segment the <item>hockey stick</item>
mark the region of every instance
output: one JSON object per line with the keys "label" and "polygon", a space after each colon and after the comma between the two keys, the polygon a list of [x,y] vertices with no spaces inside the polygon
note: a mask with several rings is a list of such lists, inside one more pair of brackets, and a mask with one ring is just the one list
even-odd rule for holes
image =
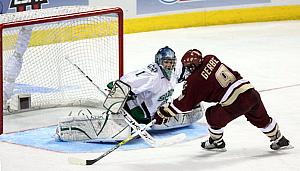
{"label": "hockey stick", "polygon": [[[130,90],[131,92],[131,87],[127,84],[119,80],[118,80],[116,81],[115,81],[114,85],[111,91],[104,102],[103,106],[109,111],[109,112],[117,114],[115,113],[121,114],[123,115],[125,120],[134,131],[138,132],[141,128],[140,124],[129,114],[123,108],[124,105],[128,97]],[[153,147],[157,147],[161,146],[170,145],[183,141],[186,137],[184,133],[172,136],[172,137],[162,140],[158,141],[154,138],[146,131],[145,131],[141,133],[140,134],[141,138],[148,144]]]}
{"label": "hockey stick", "polygon": [[109,150],[104,153],[100,156],[94,159],[89,160],[79,159],[81,158],[69,157],[68,159],[69,163],[77,165],[91,165],[97,162],[109,154],[117,149],[123,145],[136,138],[137,136],[146,131],[146,129],[153,125],[155,122],[155,120],[152,120],[151,122],[146,125],[141,129],[137,131],[133,134],[128,136],[126,139],[119,143],[115,146]]}
{"label": "hockey stick", "polygon": [[[171,137],[160,140],[159,141],[154,138],[147,132],[149,131],[142,131],[144,132],[140,132],[140,137],[148,144],[153,147],[157,147],[171,145],[181,142],[186,138],[186,134],[183,133],[175,135]],[[125,110],[121,109],[120,112],[124,117],[126,122],[128,123],[131,128],[137,132],[141,129],[140,125],[138,123],[135,119],[133,119],[131,115],[126,112]]]}
{"label": "hockey stick", "polygon": [[107,95],[104,91],[100,89],[100,87],[96,85],[90,77],[77,65],[70,60],[69,58],[65,57],[66,60],[69,61],[70,65],[71,64],[82,73],[82,75],[88,79],[104,96],[108,96]]}

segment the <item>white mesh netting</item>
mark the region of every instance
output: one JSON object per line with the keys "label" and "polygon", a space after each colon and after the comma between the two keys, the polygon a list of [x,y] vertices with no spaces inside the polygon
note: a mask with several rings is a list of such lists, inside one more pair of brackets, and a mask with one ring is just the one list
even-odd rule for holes
{"label": "white mesh netting", "polygon": [[[2,33],[3,51],[2,55],[3,61],[3,84],[13,81],[13,94],[31,94],[31,106],[36,109],[60,106],[90,106],[101,107],[105,97],[73,64],[77,65],[88,76],[92,79],[95,84],[104,89],[108,82],[118,79],[120,62],[119,59],[119,34],[118,13],[114,12],[106,14],[100,14],[52,22],[43,23],[43,21],[37,24],[8,28],[4,28]],[[28,11],[16,13],[3,14],[0,18],[0,23],[12,23],[17,21],[30,20],[49,17],[76,14],[84,12],[98,10],[97,8],[85,7],[65,7]],[[29,38],[22,38],[22,27],[32,32],[26,35]],[[9,93],[9,89],[4,86],[4,94]],[[19,60],[11,62],[12,57]],[[18,67],[21,69],[18,75]]]}

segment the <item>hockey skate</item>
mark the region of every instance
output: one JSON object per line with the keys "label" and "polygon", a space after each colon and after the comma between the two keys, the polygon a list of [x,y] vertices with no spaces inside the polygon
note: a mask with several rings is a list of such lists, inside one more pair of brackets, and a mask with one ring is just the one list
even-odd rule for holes
{"label": "hockey skate", "polygon": [[206,141],[201,143],[201,147],[206,150],[213,151],[223,152],[227,151],[225,147],[225,143],[223,139],[215,140],[214,141],[211,137]]}
{"label": "hockey skate", "polygon": [[280,150],[289,149],[293,148],[292,144],[291,146],[289,140],[287,140],[283,135],[282,137],[277,139],[278,140],[273,141],[271,145],[270,146],[271,149],[274,150]]}

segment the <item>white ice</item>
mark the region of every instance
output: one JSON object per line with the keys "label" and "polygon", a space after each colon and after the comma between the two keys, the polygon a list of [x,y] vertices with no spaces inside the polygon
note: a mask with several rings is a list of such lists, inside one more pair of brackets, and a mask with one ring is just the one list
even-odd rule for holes
{"label": "white ice", "polygon": [[[179,59],[185,51],[192,48],[198,48],[204,54],[214,54],[230,67],[239,71],[245,79],[250,80],[257,90],[261,91],[261,97],[270,115],[278,122],[282,132],[296,148],[283,151],[271,151],[269,147],[269,139],[258,129],[241,117],[233,121],[225,127],[224,139],[227,145],[227,152],[219,153],[201,150],[200,144],[206,137],[168,147],[153,148],[124,151],[115,151],[92,166],[82,166],[70,165],[66,158],[75,156],[85,159],[92,159],[98,157],[102,153],[80,153],[76,154],[60,153],[2,142],[0,142],[0,155],[1,167],[3,171],[86,171],[94,170],[107,171],[135,171],[139,170],[148,171],[171,171],[220,170],[225,171],[229,170],[286,171],[300,170],[300,152],[299,148],[300,140],[298,134],[300,130],[300,94],[300,66],[300,21],[289,21],[258,23],[242,24],[219,26],[200,27],[150,32],[125,35],[124,39],[125,67],[125,73],[147,65],[154,60],[154,55],[159,48],[167,45],[175,50]],[[18,130],[55,124],[57,115],[47,116],[34,113],[30,115],[8,115],[4,117],[5,133]],[[203,117],[200,122],[206,122]]]}

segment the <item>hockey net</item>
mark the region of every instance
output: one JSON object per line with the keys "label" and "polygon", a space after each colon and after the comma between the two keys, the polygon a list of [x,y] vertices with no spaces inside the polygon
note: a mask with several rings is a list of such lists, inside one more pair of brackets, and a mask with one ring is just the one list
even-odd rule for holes
{"label": "hockey net", "polygon": [[[29,110],[41,109],[66,106],[84,106],[101,107],[106,96],[98,90],[91,82],[101,88],[105,88],[107,83],[120,77],[123,72],[123,14],[121,8],[108,8],[102,9],[80,6],[82,7],[64,7],[35,10],[14,13],[2,14],[0,18],[0,54],[2,61],[1,74],[2,72],[2,86],[1,90],[3,95],[2,102],[2,118],[7,104],[4,99],[4,94],[6,90],[4,86],[7,81],[13,82],[13,92],[8,101],[17,102],[17,106],[13,110],[17,112]],[[27,45],[25,40],[20,44],[18,37],[23,29],[27,29],[31,31],[30,38]],[[25,52],[18,56],[22,60],[21,65],[16,62],[12,62],[8,59],[17,51],[18,45]],[[11,72],[14,68],[16,69],[15,80],[10,78]],[[0,130],[2,132],[3,126],[1,117]],[[19,66],[21,72],[17,72]],[[22,105],[22,100],[25,101]],[[90,80],[85,77],[88,76]]]}

